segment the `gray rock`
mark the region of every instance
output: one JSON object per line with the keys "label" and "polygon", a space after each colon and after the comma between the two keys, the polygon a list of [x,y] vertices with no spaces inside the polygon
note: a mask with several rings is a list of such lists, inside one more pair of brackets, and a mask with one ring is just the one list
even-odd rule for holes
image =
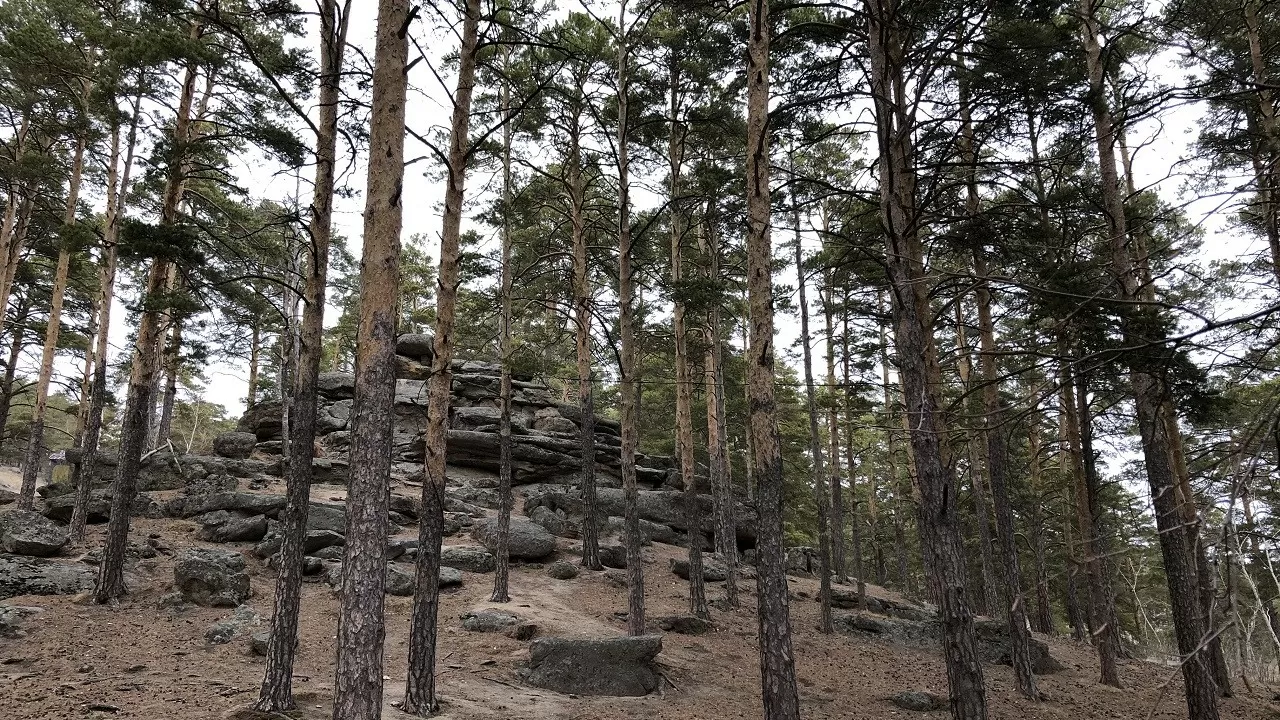
{"label": "gray rock", "polygon": [[715,628],[713,623],[708,620],[692,615],[671,615],[657,618],[658,626],[664,631],[687,635],[702,635]]}
{"label": "gray rock", "polygon": [[534,640],[530,647],[530,661],[526,679],[531,685],[559,692],[592,696],[644,696],[658,688],[659,676],[653,661],[662,649],[662,636],[645,636],[592,639],[562,638],[543,638]]}
{"label": "gray rock", "polygon": [[563,561],[557,561],[549,565],[547,569],[547,575],[555,579],[562,580],[567,580],[575,578],[579,573],[579,568],[571,562]]}
{"label": "gray rock", "polygon": [[248,627],[257,626],[260,622],[260,615],[254,610],[246,606],[242,606],[236,609],[232,617],[226,620],[211,624],[206,631],[205,636],[206,641],[214,645],[227,643],[243,633]]}
{"label": "gray rock", "polygon": [[[334,546],[341,546],[345,544],[345,535],[329,530],[311,530],[306,533],[303,545],[304,554],[313,555],[326,548]],[[268,558],[279,552],[282,543],[282,539],[278,532],[272,532],[269,536],[255,546],[252,551],[255,556],[264,559]]]}
{"label": "gray rock", "polygon": [[[523,518],[514,517],[510,518],[509,555],[512,559],[529,560],[542,560],[556,551],[556,538],[542,527]],[[491,552],[495,552],[497,547],[497,518],[490,518],[476,523],[472,531],[472,537],[483,544]]]}
{"label": "gray rock", "polygon": [[419,333],[411,333],[398,336],[396,343],[396,354],[412,358],[430,360],[434,355],[434,338],[431,334]]}
{"label": "gray rock", "polygon": [[189,518],[218,510],[239,511],[247,515],[261,515],[274,516],[285,507],[287,500],[285,496],[238,491],[236,492],[222,492],[175,498],[166,503],[165,510],[168,515],[176,517]]}
{"label": "gray rock", "polygon": [[317,392],[321,397],[333,400],[350,399],[354,397],[355,378],[353,374],[341,372],[325,372],[319,374],[317,380]]}
{"label": "gray rock", "polygon": [[[702,559],[702,575],[705,582],[721,582],[727,579],[727,568],[724,562],[720,560],[718,556],[711,554],[703,554]],[[690,567],[687,559],[682,558],[670,560],[670,570],[683,579],[688,580],[690,576]]]}
{"label": "gray rock", "polygon": [[426,380],[430,378],[431,368],[430,364],[419,360],[400,355],[395,355],[395,377],[399,379]]}
{"label": "gray rock", "polygon": [[234,459],[247,459],[252,453],[257,442],[257,436],[251,432],[232,431],[219,434],[214,439],[212,445],[215,454],[222,457]]}
{"label": "gray rock", "polygon": [[250,649],[253,654],[259,656],[266,656],[270,641],[270,633],[265,631],[254,633],[250,636]]}
{"label": "gray rock", "polygon": [[0,505],[6,505],[14,503],[18,500],[20,496],[19,493],[6,489],[0,488]]}
{"label": "gray rock", "polygon": [[936,694],[924,691],[905,691],[894,695],[888,699],[896,706],[907,711],[929,712],[944,709],[948,703],[946,699]]}
{"label": "gray rock", "polygon": [[564,536],[566,528],[565,520],[556,512],[544,506],[538,506],[528,516],[530,521],[542,527],[554,536]]}
{"label": "gray rock", "polygon": [[[990,619],[976,619],[974,625],[974,631],[979,653],[985,661],[997,664],[1012,665],[1012,654],[1008,623],[1002,620]],[[1064,670],[1065,666],[1051,656],[1048,644],[1033,637],[1030,641],[1030,649],[1033,674],[1052,674]]]}
{"label": "gray rock", "polygon": [[268,521],[264,515],[247,515],[220,510],[199,516],[196,520],[202,527],[196,533],[197,538],[204,541],[220,543],[261,540],[266,534]]}
{"label": "gray rock", "polygon": [[93,588],[96,576],[96,568],[79,563],[69,564],[46,560],[35,560],[24,556],[0,555],[0,599],[26,595],[73,595]]}
{"label": "gray rock", "polygon": [[311,531],[318,530],[325,530],[340,534],[345,534],[346,519],[345,514],[345,506],[337,504],[311,502],[308,512],[307,529]]}
{"label": "gray rock", "polygon": [[441,565],[447,567],[470,572],[481,573],[493,572],[496,568],[496,558],[486,549],[476,546],[443,546],[441,550]]}
{"label": "gray rock", "polygon": [[387,569],[386,587],[385,591],[387,594],[399,596],[412,596],[414,593],[415,581],[415,577],[414,573],[405,571],[394,565],[389,565]]}
{"label": "gray rock", "polygon": [[501,632],[520,622],[520,618],[514,614],[499,610],[487,609],[468,612],[461,615],[462,627],[466,630],[474,632]]}
{"label": "gray rock", "polygon": [[628,564],[626,548],[622,545],[618,544],[602,545],[598,547],[598,556],[602,565],[609,568],[620,569],[626,569]]}
{"label": "gray rock", "polygon": [[12,509],[0,514],[0,550],[10,553],[38,557],[49,557],[57,554],[68,541],[68,537],[64,528],[43,516],[32,511]]}
{"label": "gray rock", "polygon": [[200,548],[189,548],[179,554],[174,565],[175,586],[185,599],[197,605],[215,607],[232,607],[240,605],[249,598],[251,592],[250,581],[243,556],[237,552]]}
{"label": "gray rock", "polygon": [[454,568],[446,567],[441,567],[439,575],[439,587],[441,588],[461,586],[463,582],[462,572]]}
{"label": "gray rock", "polygon": [[27,618],[42,613],[44,609],[36,607],[0,605],[0,638],[15,639],[25,637],[26,633],[20,628]]}
{"label": "gray rock", "polygon": [[344,548],[340,546],[331,546],[322,548],[314,553],[313,558],[321,560],[342,560],[344,556],[345,552]]}
{"label": "gray rock", "polygon": [[258,441],[266,441],[277,440],[281,439],[283,409],[281,403],[277,401],[260,401],[251,408],[247,410],[237,423],[237,430],[253,434]]}

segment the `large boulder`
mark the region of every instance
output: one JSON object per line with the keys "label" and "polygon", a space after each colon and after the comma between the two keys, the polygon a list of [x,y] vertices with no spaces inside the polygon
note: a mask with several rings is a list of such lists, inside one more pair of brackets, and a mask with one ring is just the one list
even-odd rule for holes
{"label": "large boulder", "polygon": [[197,605],[212,607],[234,607],[242,604],[251,596],[250,580],[243,556],[237,552],[200,548],[190,548],[181,552],[174,565],[175,586],[184,599]]}
{"label": "large boulder", "polygon": [[[87,513],[86,518],[88,523],[103,523],[109,520],[113,494],[110,489],[95,489],[90,492],[86,509]],[[60,523],[69,523],[74,510],[75,496],[71,494],[46,499],[43,516]],[[138,493],[134,500],[131,511],[131,517],[159,518],[166,516],[165,507],[155,501],[150,493]]]}
{"label": "large boulder", "polygon": [[247,515],[242,513],[219,510],[200,516],[195,520],[202,526],[195,536],[201,540],[219,543],[260,540],[267,534],[268,520],[264,515]]}
{"label": "large boulder", "polygon": [[520,622],[520,618],[512,613],[495,609],[483,609],[465,613],[460,616],[463,629],[474,632],[501,632]]}
{"label": "large boulder", "polygon": [[[718,556],[711,554],[703,554],[702,559],[702,576],[705,582],[721,582],[726,580],[728,571],[726,564]],[[683,579],[688,580],[691,574],[688,560],[684,558],[670,559],[670,568],[672,572]]]}
{"label": "large boulder", "polygon": [[83,564],[71,564],[45,560],[35,560],[28,557],[9,555],[0,555],[0,599],[26,595],[73,595],[93,588],[96,575],[96,568]]}
{"label": "large boulder", "polygon": [[281,403],[274,401],[264,401],[256,404],[247,410],[237,423],[237,429],[242,432],[253,434],[258,441],[280,440],[282,436],[283,420],[283,409]]}
{"label": "large boulder", "polygon": [[532,685],[562,693],[595,696],[644,696],[658,688],[660,676],[653,661],[662,649],[661,635],[591,639],[565,638],[543,638],[533,641],[530,647],[530,663],[525,679]]}
{"label": "large boulder", "polygon": [[57,554],[68,541],[67,533],[63,527],[36,512],[17,509],[12,509],[0,514],[0,550],[10,553],[38,557],[49,557]]}
{"label": "large boulder", "polygon": [[287,499],[284,495],[261,494],[239,491],[221,492],[173,498],[166,505],[166,513],[174,517],[189,518],[219,510],[237,511],[250,515],[261,515],[274,516],[287,505]]}
{"label": "large boulder", "polygon": [[397,339],[395,351],[397,355],[429,361],[434,357],[434,338],[431,334],[418,333],[402,334]]}
{"label": "large boulder", "polygon": [[[997,664],[1012,665],[1011,642],[1008,623],[1002,620],[992,619],[976,619],[974,625],[975,639],[977,640],[979,653],[986,662]],[[1030,640],[1030,651],[1033,674],[1053,674],[1066,669],[1059,661],[1051,656],[1048,644],[1033,637]]]}
{"label": "large boulder", "polygon": [[18,639],[23,637],[27,634],[20,628],[27,618],[42,613],[44,609],[35,607],[0,605],[0,638]]}
{"label": "large boulder", "polygon": [[443,566],[476,573],[482,573],[493,572],[496,568],[496,557],[483,547],[473,546],[443,546],[441,550],[440,564]]}
{"label": "large boulder", "polygon": [[[556,539],[544,528],[531,522],[525,518],[511,517],[508,548],[509,558],[524,560],[542,560],[556,551]],[[472,537],[481,543],[491,552],[497,552],[497,518],[489,518],[476,523],[472,531]]]}
{"label": "large boulder", "polygon": [[317,392],[321,397],[332,400],[350,399],[354,397],[355,377],[352,373],[336,372],[325,372],[319,374],[317,378]]}
{"label": "large boulder", "polygon": [[257,442],[257,437],[254,433],[237,431],[223,432],[215,437],[212,444],[214,453],[219,456],[232,459],[247,459],[252,453]]}
{"label": "large boulder", "polygon": [[890,702],[900,709],[918,712],[929,712],[946,708],[948,704],[947,699],[937,694],[925,691],[912,690],[900,692],[890,697]]}
{"label": "large boulder", "polygon": [[[683,492],[668,490],[640,490],[637,496],[637,510],[640,518],[681,531],[688,531],[686,503]],[[552,490],[538,494],[530,494],[524,505],[525,514],[530,514],[536,506],[546,506],[553,510],[563,510],[569,517],[582,518],[585,510],[584,502],[578,492],[571,490]],[[749,547],[755,544],[756,513],[752,507],[741,503],[735,503],[736,532],[738,544]],[[597,503],[598,517],[625,517],[625,502],[621,488],[597,488]],[[712,499],[707,495],[697,495],[703,532],[709,535],[714,531]]]}

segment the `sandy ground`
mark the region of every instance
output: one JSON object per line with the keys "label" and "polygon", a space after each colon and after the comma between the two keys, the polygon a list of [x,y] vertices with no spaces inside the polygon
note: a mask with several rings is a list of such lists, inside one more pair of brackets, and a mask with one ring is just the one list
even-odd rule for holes
{"label": "sandy ground", "polygon": [[[249,652],[247,637],[212,647],[203,638],[209,624],[231,616],[229,609],[192,608],[175,614],[157,607],[158,598],[171,590],[171,557],[140,561],[146,584],[120,607],[93,606],[71,597],[20,597],[5,603],[42,607],[45,612],[27,621],[28,638],[0,641],[0,718],[239,718],[258,693],[264,662]],[[673,687],[645,698],[577,698],[523,686],[515,671],[528,659],[528,645],[500,634],[467,633],[460,627],[459,614],[487,605],[493,576],[465,573],[464,585],[442,596],[438,668],[443,718],[679,719],[754,718],[761,715],[753,583],[742,582],[743,609],[714,613],[717,631],[700,637],[666,634],[660,660]],[[948,716],[945,712],[924,715],[897,710],[886,698],[900,690],[923,689],[945,693],[945,672],[940,654],[839,635],[825,636],[816,631],[818,605],[811,601],[817,582],[798,578],[793,583],[794,646],[804,718],[856,719]],[[1121,675],[1129,690],[1099,686],[1096,658],[1088,647],[1051,638],[1052,651],[1069,669],[1040,680],[1048,700],[1037,705],[1017,697],[1009,667],[985,666],[992,718],[1007,720],[1026,718],[1140,720],[1186,718],[1179,680],[1167,667],[1132,661],[1121,664]],[[603,573],[586,572],[569,582],[550,579],[541,566],[513,566],[510,610],[539,625],[541,635],[600,636],[622,634],[627,594]],[[304,585],[300,651],[294,683],[300,718],[330,718],[338,599],[326,584]],[[384,718],[405,718],[392,705],[403,694],[411,598],[387,597]],[[646,550],[647,610],[650,618],[687,610],[687,585],[668,570],[668,560],[684,550],[656,544]],[[1256,694],[1223,701],[1222,717],[1243,720],[1276,718],[1280,707],[1269,703],[1275,688],[1255,688]],[[138,539],[157,532],[173,548],[204,544],[193,539],[194,523],[175,520],[138,520],[133,531]],[[248,559],[255,595],[249,604],[265,616],[272,608],[273,574],[259,560]],[[94,526],[84,547],[69,550],[66,562],[100,543],[104,526]],[[326,499],[342,495],[339,489],[320,487],[315,495]],[[562,540],[560,557],[570,557],[571,541]],[[712,584],[708,596],[721,597],[722,585]],[[471,544],[468,538],[454,537],[446,543]]]}
{"label": "sandy ground", "polygon": [[[19,492],[21,487],[21,473],[18,468],[10,466],[0,466],[0,489],[7,490],[14,492]],[[43,484],[40,479],[37,484]]]}

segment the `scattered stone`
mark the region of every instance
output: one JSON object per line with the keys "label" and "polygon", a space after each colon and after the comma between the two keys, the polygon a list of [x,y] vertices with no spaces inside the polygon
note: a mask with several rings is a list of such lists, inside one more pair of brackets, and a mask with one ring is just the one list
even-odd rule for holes
{"label": "scattered stone", "polygon": [[566,529],[566,522],[558,513],[545,506],[540,506],[533,509],[528,516],[530,521],[542,527],[554,536],[564,536]]}
{"label": "scattered stone", "polygon": [[213,607],[234,607],[242,604],[251,594],[250,580],[243,556],[237,552],[200,548],[189,548],[180,553],[174,565],[175,585],[185,599],[197,605]]}
{"label": "scattered stone", "polygon": [[674,615],[657,618],[658,626],[664,631],[687,635],[702,635],[714,629],[714,624],[709,620],[692,615]]}
{"label": "scattered stone", "polygon": [[49,557],[57,554],[68,541],[66,530],[40,514],[28,510],[12,509],[0,514],[0,550],[10,553],[35,557]]}
{"label": "scattered stone", "polygon": [[16,639],[25,637],[26,633],[20,627],[25,620],[29,617],[42,613],[44,609],[37,607],[0,605],[0,638]]}
{"label": "scattered stone", "polygon": [[235,431],[218,434],[214,439],[212,445],[214,453],[219,456],[232,459],[248,459],[252,453],[257,442],[257,437],[254,433]]}
{"label": "scattered stone", "polygon": [[344,548],[340,546],[331,546],[322,548],[314,553],[312,557],[321,560],[342,560],[344,556],[345,552]]}
{"label": "scattered stone", "polygon": [[96,569],[82,564],[69,564],[46,560],[38,560],[23,556],[0,555],[0,599],[26,595],[73,595],[92,589],[96,578]]}
{"label": "scattered stone", "polygon": [[603,574],[604,579],[611,585],[617,588],[626,588],[628,584],[627,574],[617,570],[606,570]]}
{"label": "scattered stone", "polygon": [[627,554],[625,546],[618,544],[611,545],[601,545],[598,549],[598,557],[602,565],[609,568],[620,569],[627,569]]}
{"label": "scattered stone", "polygon": [[510,628],[506,634],[518,641],[524,642],[532,639],[539,633],[539,626],[534,623],[520,623]]}
{"label": "scattered stone", "polygon": [[534,640],[530,647],[530,662],[526,680],[532,685],[563,693],[594,696],[644,696],[658,688],[660,677],[653,661],[662,648],[662,636],[650,635],[633,637],[616,637],[599,639],[545,638]]}
{"label": "scattered stone", "polygon": [[446,567],[441,566],[439,576],[439,587],[442,588],[460,586],[463,582],[462,572],[454,568]]}
{"label": "scattered stone", "polygon": [[205,638],[209,643],[214,645],[227,643],[244,632],[247,627],[256,626],[260,623],[260,615],[250,607],[242,606],[236,609],[231,618],[210,625],[205,634]]}
{"label": "scattered stone", "polygon": [[195,519],[202,526],[196,533],[197,539],[219,543],[246,541],[256,541],[261,539],[267,534],[267,518],[263,515],[246,515],[242,513],[220,510],[204,514]]}
{"label": "scattered stone", "polygon": [[571,562],[561,560],[554,562],[547,567],[547,575],[555,579],[562,580],[569,580],[575,578],[579,573],[579,568]]}
{"label": "scattered stone", "polygon": [[387,594],[399,596],[413,596],[415,585],[415,573],[407,572],[394,565],[390,565],[387,569],[386,587],[385,591]]}
{"label": "scattered stone", "polygon": [[444,546],[441,550],[441,566],[448,567],[469,572],[482,573],[493,572],[496,568],[496,559],[492,553],[482,547],[474,546]]}
{"label": "scattered stone", "polygon": [[255,655],[266,657],[270,641],[270,632],[256,632],[251,635],[249,640],[251,652]]}
{"label": "scattered stone", "polygon": [[521,621],[519,617],[511,613],[499,610],[487,609],[468,612],[461,615],[462,627],[466,630],[474,632],[501,632]]}
{"label": "scattered stone", "polygon": [[924,691],[903,691],[889,698],[892,703],[899,708],[910,711],[927,712],[944,709],[948,704],[947,700],[936,694]]}
{"label": "scattered stone", "polygon": [[[556,538],[542,527],[524,518],[510,517],[509,555],[512,559],[527,560],[542,560],[556,551]],[[491,552],[495,552],[497,547],[497,518],[490,518],[476,523],[472,531],[472,537],[483,544]]]}
{"label": "scattered stone", "polygon": [[[727,567],[718,557],[712,554],[704,554],[702,558],[703,567],[702,572],[704,582],[721,582],[727,579]],[[670,570],[683,579],[688,580],[690,576],[689,562],[686,558],[670,559]]]}

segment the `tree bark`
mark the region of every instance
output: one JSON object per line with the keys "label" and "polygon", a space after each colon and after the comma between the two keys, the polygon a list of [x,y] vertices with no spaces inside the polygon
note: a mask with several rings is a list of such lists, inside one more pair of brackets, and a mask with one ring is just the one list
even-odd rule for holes
{"label": "tree bark", "polygon": [[[294,401],[286,470],[286,505],[280,516],[281,548],[276,558],[278,571],[263,682],[255,709],[267,712],[283,712],[297,707],[292,696],[292,679],[297,647],[305,535],[309,507],[317,400],[317,382],[323,351],[323,328],[328,263],[331,241],[336,162],[337,119],[343,58],[351,1],[347,0],[340,11],[338,0],[325,0],[320,8],[320,46],[319,109],[316,130],[316,165],[309,231],[310,242],[303,294],[304,307],[299,337],[299,359],[293,390]],[[251,361],[249,401],[253,401],[256,382],[256,356]],[[258,332],[255,324],[253,355],[257,352]],[[378,478],[372,484],[376,490]]]}
{"label": "tree bark", "polygon": [[1036,612],[1033,618],[1033,630],[1046,634],[1056,634],[1052,614],[1045,534],[1044,498],[1040,457],[1042,448],[1038,414],[1033,412],[1028,419],[1029,482],[1032,494],[1032,512],[1031,516],[1036,596]]}
{"label": "tree bark", "polygon": [[953,718],[957,720],[985,720],[987,714],[982,665],[976,646],[957,511],[955,473],[943,441],[947,434],[940,405],[941,372],[932,335],[932,320],[916,204],[914,120],[903,77],[905,52],[901,12],[896,0],[867,0],[869,51],[879,153],[880,215],[885,234],[887,270],[890,282],[896,346],[920,498],[919,520],[923,557],[939,607]]}
{"label": "tree bark", "polygon": [[[987,442],[987,467],[991,485],[998,534],[1004,566],[1006,613],[1011,641],[1011,657],[1019,693],[1032,700],[1040,699],[1032,667],[1031,646],[1016,537],[1015,520],[1007,486],[1009,455],[1004,407],[999,395],[999,375],[997,365],[994,323],[992,315],[992,299],[986,262],[982,249],[974,249],[975,273],[979,280],[976,290],[981,348],[980,361],[983,383],[984,428]],[[973,192],[976,201],[976,187]]]}
{"label": "tree bark", "polygon": [[[846,286],[842,341],[842,393],[843,407],[847,429],[844,439],[846,462],[852,500],[850,512],[851,539],[857,585],[859,609],[866,609],[866,585],[862,549],[863,545],[858,510],[858,500],[856,491],[854,433],[854,394],[851,373],[850,331],[849,326],[849,292]],[[834,287],[829,279],[827,331],[828,339],[828,384],[835,393],[834,348],[833,325],[831,316],[834,312]],[[839,436],[839,406],[833,400],[827,421],[830,426],[833,466],[837,463],[840,451]],[[869,516],[874,521],[876,502],[875,470],[873,462],[868,467],[868,500]],[[843,506],[840,474],[837,468],[832,474],[832,498],[833,511],[839,511]],[[841,521],[835,519],[836,537],[842,539]],[[870,525],[873,547],[875,546],[875,522]]]}
{"label": "tree bark", "polygon": [[[19,509],[32,510],[38,474],[47,456],[47,450],[44,446],[44,425],[55,354],[60,333],[62,312],[69,274],[71,250],[69,236],[61,239],[51,298],[51,302],[30,423],[30,435],[18,501]],[[78,195],[82,179],[86,141],[82,134],[77,139],[71,170],[63,228],[69,232],[75,226]]]}
{"label": "tree bark", "polygon": [[[1061,372],[1062,386],[1062,406],[1066,432],[1066,444],[1069,451],[1070,469],[1074,484],[1076,520],[1080,551],[1087,577],[1089,591],[1088,622],[1099,657],[1102,683],[1121,688],[1117,663],[1117,644],[1112,637],[1118,630],[1109,620],[1113,603],[1109,579],[1110,575],[1106,560],[1106,544],[1098,524],[1102,517],[1100,510],[1094,507],[1096,493],[1091,491],[1087,457],[1084,447],[1085,418],[1081,411],[1087,409],[1087,400],[1081,402],[1078,398],[1065,365]],[[1064,353],[1067,347],[1063,342]]]}
{"label": "tree bark", "polygon": [[[896,441],[895,403],[889,375],[890,363],[887,333],[883,321],[879,325],[880,358],[884,409],[888,483],[892,490],[894,499],[893,524],[895,552],[895,561],[900,589],[906,596],[914,595],[915,590],[909,570],[908,551],[906,540],[906,508],[913,499],[908,491],[912,480],[908,477],[905,481],[899,478]],[[883,299],[878,296],[878,304],[882,313],[886,312]]]}
{"label": "tree bark", "polygon": [[618,178],[618,221],[619,267],[618,290],[620,337],[619,362],[620,367],[621,451],[620,463],[624,494],[624,530],[627,560],[628,596],[628,634],[635,636],[645,634],[645,623],[643,559],[641,554],[635,460],[638,443],[638,399],[639,395],[635,333],[635,287],[632,265],[632,233],[630,225],[629,145],[630,131],[629,93],[630,53],[626,20],[627,1],[620,2],[617,44],[618,48],[616,72],[618,111],[616,154]]}
{"label": "tree bark", "polygon": [[462,215],[467,161],[469,157],[469,129],[479,38],[480,0],[466,0],[463,17],[457,83],[454,99],[447,163],[447,178],[437,288],[437,308],[432,373],[428,388],[429,406],[426,434],[425,480],[422,491],[423,513],[420,526],[416,584],[409,641],[409,664],[404,706],[404,712],[426,716],[436,708],[435,671],[440,559],[446,480],[446,444],[452,374]]}
{"label": "tree bark", "polygon": [[[18,228],[25,227],[25,222],[19,223],[20,210],[29,218],[32,206],[31,200],[20,182],[13,182],[8,189],[5,213],[0,228],[0,330],[4,329],[7,309],[17,262],[24,240],[25,230],[20,233]],[[24,113],[15,136],[15,151],[12,161],[15,166],[20,165],[26,149],[30,128],[29,111]]]}
{"label": "tree bark", "polygon": [[680,196],[686,127],[679,119],[680,105],[680,78],[678,61],[673,51],[669,59],[668,75],[670,98],[669,137],[668,148],[671,270],[670,274],[673,297],[673,327],[676,381],[676,412],[675,443],[683,489],[688,530],[689,596],[690,613],[700,618],[709,618],[702,567],[702,522],[695,479],[692,416],[692,378],[689,365],[688,336],[685,301],[682,295],[685,218]]}
{"label": "tree bark", "polygon": [[806,410],[808,418],[809,446],[812,465],[811,479],[818,526],[819,564],[819,595],[820,609],[819,630],[827,635],[833,632],[831,609],[831,543],[827,503],[828,491],[828,477],[824,464],[824,451],[819,429],[809,326],[808,308],[803,250],[801,239],[799,200],[793,196],[792,218],[794,229],[794,260],[797,273],[800,331],[805,389]]}
{"label": "tree bark", "polygon": [[[983,592],[980,609],[984,614],[991,615],[999,611],[998,588],[995,571],[994,545],[991,538],[990,505],[984,481],[984,473],[988,472],[986,460],[986,449],[982,444],[979,432],[969,431],[965,435],[975,519],[978,531],[980,568]],[[961,302],[956,301],[956,329],[959,358],[957,365],[962,386],[967,396],[974,390],[969,350],[964,329]]]}
{"label": "tree bark", "polygon": [[[715,546],[727,569],[725,587],[726,601],[730,607],[739,607],[737,579],[738,553],[734,498],[729,457],[723,374],[723,346],[720,335],[722,297],[717,292],[709,305],[703,336],[705,348],[704,361],[704,393],[706,397],[708,453],[713,504]],[[705,241],[703,252],[707,259],[707,278],[710,283],[718,283],[720,274],[720,247],[713,214],[714,202],[708,201],[704,223],[707,230],[698,236]]]}
{"label": "tree bark", "polygon": [[590,283],[585,219],[586,189],[583,179],[580,143],[580,113],[576,113],[569,135],[569,180],[568,184],[573,251],[573,293],[576,363],[578,387],[578,398],[581,410],[580,441],[582,463],[580,485],[585,507],[583,523],[583,551],[581,564],[591,570],[603,570],[599,555],[599,516],[595,474],[595,423],[591,334],[592,299]]}
{"label": "tree bark", "polygon": [[[1218,719],[1216,687],[1211,675],[1195,578],[1195,568],[1180,523],[1170,451],[1169,428],[1163,416],[1172,395],[1161,366],[1164,357],[1139,355],[1148,351],[1133,351],[1129,361],[1133,396],[1168,584],[1176,639],[1182,661],[1185,694],[1190,716],[1202,720]],[[1115,155],[1116,132],[1105,90],[1105,70],[1100,42],[1101,29],[1093,0],[1081,0],[1082,36],[1090,89],[1087,100],[1093,121],[1115,294],[1123,303],[1120,331],[1127,345],[1140,346],[1164,339],[1156,307],[1143,301],[1138,274],[1128,247],[1129,238]]]}
{"label": "tree bark", "polygon": [[165,351],[165,389],[162,400],[158,427],[154,447],[160,447],[165,445],[170,441],[174,411],[176,402],[177,380],[181,364],[182,331],[183,323],[181,319],[173,318],[171,322],[170,339]]}
{"label": "tree bark", "polygon": [[511,189],[511,162],[512,128],[510,114],[510,82],[505,73],[510,70],[510,46],[505,44],[501,48],[504,74],[500,92],[500,114],[503,120],[503,147],[502,164],[503,170],[501,234],[500,307],[499,326],[501,368],[499,398],[500,406],[499,429],[499,506],[494,587],[491,597],[492,602],[501,603],[509,601],[509,558],[510,520],[512,509],[512,429],[511,416],[512,394],[511,358],[512,348],[512,244],[509,215],[512,200]]}
{"label": "tree bark", "polygon": [[747,232],[746,236],[748,305],[750,324],[750,349],[747,358],[747,386],[752,455],[750,461],[757,486],[758,531],[756,548],[759,643],[764,720],[798,720],[800,713],[791,637],[783,530],[784,480],[775,395],[774,318],[771,265],[773,260],[770,233],[769,67],[770,35],[769,0],[756,0],[748,5],[746,186]]}

